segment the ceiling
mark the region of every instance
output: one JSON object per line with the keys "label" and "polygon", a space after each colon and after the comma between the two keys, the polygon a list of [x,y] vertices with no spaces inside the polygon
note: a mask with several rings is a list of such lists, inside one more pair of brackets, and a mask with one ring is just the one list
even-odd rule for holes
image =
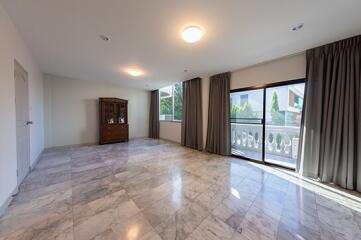
{"label": "ceiling", "polygon": [[[79,79],[116,83],[123,86],[147,89],[153,89],[164,86],[172,82],[182,81],[198,76],[206,76],[225,71],[229,71],[300,52],[313,47],[361,33],[361,0],[355,0],[234,0],[101,0],[0,0],[22,35],[38,62],[43,72]],[[188,25],[199,25],[204,31],[205,35],[200,42],[193,44],[183,42],[180,36],[182,29]],[[142,68],[146,75],[137,78],[131,77],[122,71],[129,66]],[[292,32],[291,28],[299,23],[304,23],[304,28],[297,32]],[[99,38],[99,33],[111,37],[107,43]]]}

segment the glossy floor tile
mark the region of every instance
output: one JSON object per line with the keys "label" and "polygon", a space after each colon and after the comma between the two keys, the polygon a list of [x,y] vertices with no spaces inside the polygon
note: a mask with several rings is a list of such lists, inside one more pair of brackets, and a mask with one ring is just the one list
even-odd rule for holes
{"label": "glossy floor tile", "polygon": [[361,195],[302,178],[291,172],[248,162],[230,157],[224,157],[196,151],[171,143],[159,140],[139,139],[128,142],[110,145],[79,147],[66,147],[47,150],[32,173],[26,178],[4,216],[0,217],[0,240],[11,239],[55,239],[59,240],[106,239],[146,240],[201,239],[209,240],[226,239],[232,240],[239,239],[247,240],[268,239],[361,239]]}

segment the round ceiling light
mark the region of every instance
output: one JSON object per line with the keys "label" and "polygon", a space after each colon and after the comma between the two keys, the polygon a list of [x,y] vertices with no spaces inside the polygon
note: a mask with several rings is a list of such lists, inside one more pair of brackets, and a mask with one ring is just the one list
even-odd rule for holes
{"label": "round ceiling light", "polygon": [[193,26],[188,26],[183,30],[182,35],[183,40],[189,43],[193,43],[197,42],[203,37],[203,33],[201,29],[199,27]]}
{"label": "round ceiling light", "polygon": [[134,77],[137,77],[143,75],[143,71],[142,71],[138,69],[130,68],[132,69],[128,69],[126,70],[128,74]]}

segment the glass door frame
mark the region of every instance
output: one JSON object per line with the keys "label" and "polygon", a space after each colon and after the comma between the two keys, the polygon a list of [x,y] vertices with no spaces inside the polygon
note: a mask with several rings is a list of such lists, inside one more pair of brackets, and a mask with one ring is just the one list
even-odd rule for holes
{"label": "glass door frame", "polygon": [[[245,160],[257,163],[272,166],[276,166],[294,171],[297,169],[289,167],[273,163],[265,162],[265,156],[266,152],[265,145],[266,137],[265,139],[266,125],[266,93],[268,88],[278,87],[296,84],[300,84],[304,83],[305,85],[302,112],[300,127],[300,133],[301,135],[302,128],[304,121],[304,114],[306,102],[307,90],[307,83],[306,78],[299,78],[301,79],[290,80],[279,82],[266,84],[258,86],[254,86],[250,87],[234,89],[230,90],[229,95],[229,99],[232,93],[236,92],[240,92],[263,89],[263,109],[262,132],[262,159],[258,160],[238,155],[231,154],[231,156]],[[297,166],[299,159],[296,159],[296,165]],[[231,119],[230,115],[230,122],[232,125]]]}

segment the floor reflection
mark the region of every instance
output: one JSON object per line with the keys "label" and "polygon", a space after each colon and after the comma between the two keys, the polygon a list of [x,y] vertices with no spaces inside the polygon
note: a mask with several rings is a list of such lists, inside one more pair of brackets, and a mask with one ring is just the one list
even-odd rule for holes
{"label": "floor reflection", "polygon": [[46,151],[36,168],[25,180],[6,213],[0,220],[0,240],[11,239],[193,239],[241,239],[245,240],[264,239],[361,239],[361,202],[360,194],[303,178],[293,172],[245,161],[230,157],[224,157],[196,151],[171,143],[159,140],[137,139],[127,143],[99,146],[57,148]]}

